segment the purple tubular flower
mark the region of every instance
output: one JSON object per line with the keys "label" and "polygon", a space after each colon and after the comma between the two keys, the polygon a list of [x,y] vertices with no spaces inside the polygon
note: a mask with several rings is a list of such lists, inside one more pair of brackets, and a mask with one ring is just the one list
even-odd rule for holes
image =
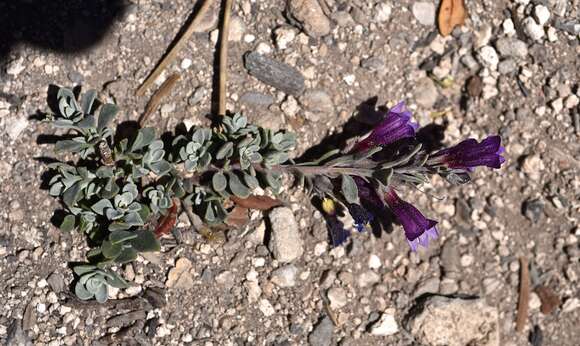
{"label": "purple tubular flower", "polygon": [[406,237],[412,251],[416,251],[418,246],[428,247],[429,239],[436,239],[438,236],[438,232],[436,226],[437,222],[426,218],[422,213],[411,204],[400,199],[393,189],[390,189],[385,195],[385,200],[390,208],[403,226]]}
{"label": "purple tubular flower", "polygon": [[435,165],[443,165],[453,169],[461,169],[471,171],[478,166],[486,166],[492,168],[500,168],[506,159],[500,155],[504,152],[504,147],[501,146],[501,138],[498,136],[489,136],[479,143],[475,139],[471,138],[463,141],[453,147],[441,150],[431,156],[427,164],[432,166]]}
{"label": "purple tubular flower", "polygon": [[363,139],[354,146],[354,151],[364,151],[376,146],[384,146],[395,142],[403,138],[412,137],[415,135],[415,131],[418,127],[418,124],[410,122],[411,116],[411,112],[407,110],[403,101],[391,108],[386,116],[372,131],[369,136]]}

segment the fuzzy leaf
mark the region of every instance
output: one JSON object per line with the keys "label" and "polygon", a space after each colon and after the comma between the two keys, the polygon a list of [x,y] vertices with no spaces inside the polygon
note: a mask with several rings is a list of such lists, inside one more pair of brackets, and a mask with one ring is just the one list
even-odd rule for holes
{"label": "fuzzy leaf", "polygon": [[110,122],[115,116],[116,115],[118,111],[118,107],[116,105],[112,104],[104,104],[101,108],[99,114],[97,129],[98,132],[101,132]]}
{"label": "fuzzy leaf", "polygon": [[[138,253],[136,250],[131,247],[125,247],[119,256],[115,258],[115,262],[121,264],[131,262],[137,259]],[[106,282],[110,284],[108,280]]]}
{"label": "fuzzy leaf", "polygon": [[233,173],[228,173],[229,181],[229,187],[231,192],[235,195],[242,198],[246,198],[250,196],[250,191],[248,187],[247,187],[242,183],[237,175]]}
{"label": "fuzzy leaf", "polygon": [[110,241],[104,241],[101,246],[103,256],[107,258],[113,259],[120,255],[120,254],[122,250],[122,244],[118,243],[113,243]]}
{"label": "fuzzy leaf", "polygon": [[160,250],[160,243],[152,232],[148,230],[140,230],[135,232],[138,236],[130,241],[133,248],[139,252],[155,252]]}
{"label": "fuzzy leaf", "polygon": [[113,206],[109,199],[102,199],[96,203],[90,208],[98,214],[100,215],[104,215],[105,213],[105,209],[112,208],[113,208]]}
{"label": "fuzzy leaf", "polygon": [[347,175],[342,175],[341,189],[344,196],[348,203],[354,203],[359,204],[358,190],[357,186],[354,180],[351,176]]}
{"label": "fuzzy leaf", "polygon": [[62,198],[63,201],[69,208],[72,207],[80,200],[82,193],[81,183],[77,182],[68,189],[63,193]]}
{"label": "fuzzy leaf", "polygon": [[100,303],[105,303],[108,298],[108,293],[107,286],[103,284],[104,285],[101,285],[95,293],[95,299]]}
{"label": "fuzzy leaf", "polygon": [[131,151],[135,151],[140,149],[152,143],[155,138],[155,130],[152,128],[144,128],[140,130],[139,130],[136,138],[131,147]]}
{"label": "fuzzy leaf", "polygon": [[84,285],[81,284],[80,281],[75,284],[75,295],[81,300],[87,300],[91,299],[94,295],[94,294],[85,289]]}
{"label": "fuzzy leaf", "polygon": [[[116,273],[108,270],[107,275],[105,280],[108,285],[109,285],[116,288],[123,289],[129,287],[128,283],[120,276]],[[122,256],[124,255],[120,255],[119,258]]]}
{"label": "fuzzy leaf", "polygon": [[66,151],[75,153],[81,151],[82,149],[87,147],[87,143],[84,143],[72,140],[60,140],[62,141],[58,141],[55,145],[55,148],[56,152],[61,152]]}
{"label": "fuzzy leaf", "polygon": [[112,244],[122,243],[129,240],[136,238],[137,236],[134,232],[130,232],[121,230],[110,233],[109,240]]}
{"label": "fuzzy leaf", "polygon": [[216,159],[219,160],[223,160],[221,159],[227,158],[233,154],[233,143],[231,142],[227,142],[221,146],[216,155]]}
{"label": "fuzzy leaf", "polygon": [[246,185],[252,190],[257,188],[258,186],[259,188],[259,182],[256,177],[255,177],[252,175],[247,173],[243,173],[243,179]]}
{"label": "fuzzy leaf", "polygon": [[88,90],[83,96],[81,102],[81,110],[86,114],[90,114],[91,112],[92,107],[97,96],[97,91],[95,90]]}
{"label": "fuzzy leaf", "polygon": [[212,186],[214,190],[218,192],[221,191],[225,190],[227,186],[227,182],[226,178],[223,173],[219,172],[217,172],[213,175],[212,180]]}
{"label": "fuzzy leaf", "polygon": [[73,268],[73,270],[77,276],[82,276],[95,270],[97,266],[93,265],[78,265]]}
{"label": "fuzzy leaf", "polygon": [[70,215],[70,214],[66,216],[60,226],[61,231],[65,232],[69,232],[73,230],[75,228],[75,224],[76,218],[74,215]]}

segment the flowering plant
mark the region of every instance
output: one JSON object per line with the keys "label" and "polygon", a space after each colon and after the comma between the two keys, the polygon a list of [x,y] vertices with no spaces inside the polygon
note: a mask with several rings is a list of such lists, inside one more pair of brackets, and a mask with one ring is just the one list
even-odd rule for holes
{"label": "flowering plant", "polygon": [[294,176],[297,182],[322,199],[322,208],[326,215],[333,244],[339,246],[350,236],[339,217],[343,210],[351,215],[359,232],[368,229],[373,218],[384,218],[389,208],[404,228],[406,238],[413,251],[438,235],[435,221],[427,218],[415,207],[398,196],[397,192],[402,185],[418,186],[426,182],[430,174],[438,174],[454,184],[468,182],[470,172],[477,166],[499,168],[504,161],[499,137],[491,136],[480,142],[470,138],[453,147],[433,153],[425,152],[415,136],[418,125],[411,121],[411,114],[402,102],[391,109],[369,134],[345,150],[335,149],[310,162],[296,162],[289,157],[296,144],[296,135],[285,131],[273,131],[250,124],[241,114],[223,117],[221,123],[212,128],[194,128],[165,140],[157,139],[154,128],[142,128],[129,135],[115,134],[110,125],[117,112],[116,106],[109,104],[99,105],[94,91],[87,92],[79,103],[75,94],[69,89],[61,88],[57,95],[58,108],[49,118],[55,126],[68,130],[67,138],[56,143],[56,150],[78,154],[81,158],[72,164],[58,162],[49,166],[53,174],[50,184],[50,194],[60,198],[66,213],[60,226],[65,231],[77,229],[90,237],[92,249],[87,253],[87,263],[73,268],[79,277],[74,290],[80,299],[107,300],[107,286],[123,288],[128,284],[114,271],[115,265],[134,261],[139,253],[160,250],[159,238],[170,231],[175,223],[178,205],[207,225],[223,224],[233,210],[232,205],[267,209],[277,203],[273,198],[262,207],[253,192],[260,187],[278,194],[282,188],[282,177],[286,174]]}

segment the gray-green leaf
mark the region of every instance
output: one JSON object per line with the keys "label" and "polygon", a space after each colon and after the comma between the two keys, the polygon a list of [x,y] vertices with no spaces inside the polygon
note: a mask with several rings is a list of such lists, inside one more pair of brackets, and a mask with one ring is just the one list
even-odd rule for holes
{"label": "gray-green leaf", "polygon": [[342,175],[342,181],[341,186],[342,192],[347,202],[352,203],[359,203],[358,190],[357,186],[354,180],[351,176],[347,175]]}
{"label": "gray-green leaf", "polygon": [[219,172],[217,172],[213,175],[212,180],[212,186],[214,190],[218,192],[221,191],[225,190],[227,186],[227,182],[226,178],[223,173]]}

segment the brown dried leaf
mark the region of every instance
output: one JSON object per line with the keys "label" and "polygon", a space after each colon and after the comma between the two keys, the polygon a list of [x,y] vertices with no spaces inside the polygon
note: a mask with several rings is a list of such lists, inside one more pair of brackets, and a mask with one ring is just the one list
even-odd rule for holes
{"label": "brown dried leaf", "polygon": [[550,314],[559,306],[561,302],[558,296],[548,287],[543,286],[539,286],[534,290],[539,297],[541,302],[541,307],[540,309],[542,313],[546,315]]}
{"label": "brown dried leaf", "polygon": [[238,206],[251,209],[264,210],[268,210],[278,206],[282,205],[282,201],[266,196],[261,196],[253,195],[247,198],[240,198],[236,196],[230,196],[231,200]]}
{"label": "brown dried leaf", "polygon": [[442,36],[448,36],[453,30],[456,26],[460,26],[464,24],[467,14],[464,3],[464,0],[442,0],[439,8],[438,21],[439,30]]}
{"label": "brown dried leaf", "polygon": [[241,206],[235,206],[229,213],[224,222],[229,226],[233,227],[240,228],[246,225],[249,221],[249,212],[248,208]]}

